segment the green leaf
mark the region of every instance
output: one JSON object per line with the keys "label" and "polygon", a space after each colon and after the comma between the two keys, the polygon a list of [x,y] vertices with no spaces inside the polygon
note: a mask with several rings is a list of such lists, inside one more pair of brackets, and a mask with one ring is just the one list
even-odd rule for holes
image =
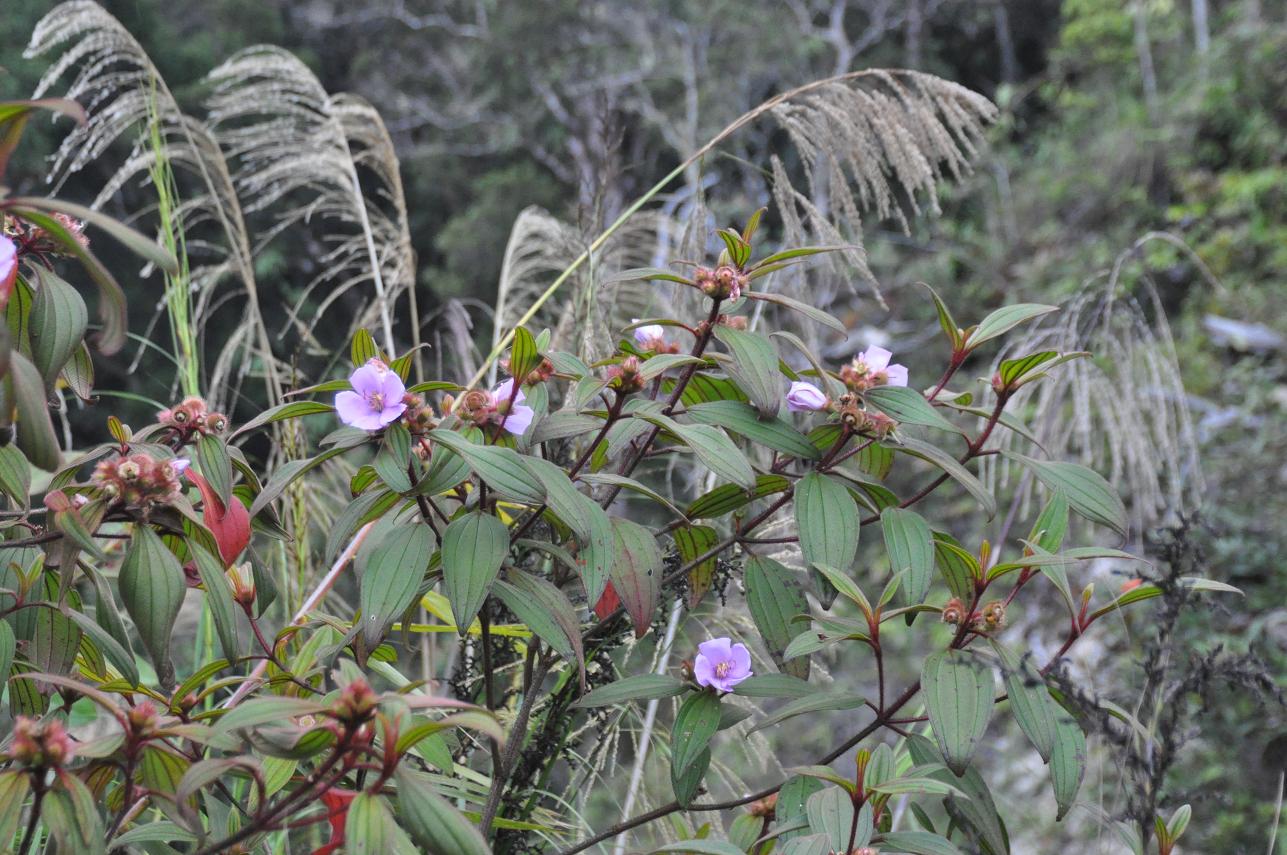
{"label": "green leaf", "polygon": [[971,494],[984,510],[990,520],[996,513],[996,501],[991,492],[986,489],[980,481],[952,456],[935,445],[910,437],[902,437],[901,445],[893,446],[894,450],[903,452],[927,461],[941,469],[963,486]]}
{"label": "green leaf", "polygon": [[552,647],[568,662],[577,665],[583,687],[585,665],[580,623],[571,602],[558,588],[546,581],[518,570],[507,573],[506,579],[495,582],[495,592],[509,609],[540,638]]}
{"label": "green leaf", "polygon": [[214,728],[215,734],[225,734],[240,729],[252,729],[264,724],[277,723],[308,715],[314,715],[328,708],[327,704],[314,700],[282,696],[264,696],[244,701],[221,716]]}
{"label": "green leaf", "polygon": [[1085,774],[1087,754],[1085,737],[1077,723],[1062,710],[1057,723],[1054,746],[1050,761],[1051,775],[1058,807],[1056,820],[1061,821],[1073,806]]}
{"label": "green leaf", "polygon": [[10,675],[10,670],[13,664],[16,652],[16,640],[13,630],[8,621],[0,619],[0,682],[7,681]]}
{"label": "green leaf", "polygon": [[164,685],[173,679],[173,670],[170,660],[170,646],[171,634],[187,589],[184,573],[177,558],[165,546],[158,535],[148,526],[140,524],[136,526],[118,577],[122,600]]}
{"label": "green leaf", "polygon": [[752,675],[738,684],[733,689],[734,694],[745,697],[770,698],[801,698],[812,695],[818,688],[799,678],[785,674],[770,674]]}
{"label": "green leaf", "polygon": [[780,669],[796,678],[807,679],[811,663],[805,656],[787,660],[782,656],[796,633],[793,619],[798,615],[809,613],[807,597],[794,575],[788,568],[773,559],[753,555],[746,561],[744,577],[747,605],[753,620],[770,654]]}
{"label": "green leaf", "polygon": [[[382,538],[365,554],[359,586],[362,633],[369,650],[377,646],[394,621],[414,603],[434,550],[433,532],[421,522],[395,525],[382,534]],[[444,571],[448,553],[444,543]],[[451,527],[443,536],[446,542]],[[455,613],[460,626],[459,612]]]}
{"label": "green leaf", "polygon": [[514,330],[509,363],[509,372],[521,386],[524,378],[539,366],[541,361],[541,356],[534,337],[525,327],[519,327]]}
{"label": "green leaf", "polygon": [[822,564],[846,573],[853,564],[859,543],[859,514],[857,505],[846,487],[837,481],[816,472],[810,472],[797,483],[794,498],[794,512],[799,538],[799,544],[806,564],[810,567],[816,593],[825,608],[829,608],[835,597],[835,589],[813,570],[814,565]]}
{"label": "green leaf", "polygon": [[583,473],[578,478],[585,483],[596,485],[610,485],[624,488],[649,498],[665,508],[682,520],[686,520],[685,514],[665,496],[647,485],[635,479],[613,473]]}
{"label": "green leaf", "polygon": [[853,709],[863,705],[865,698],[860,695],[848,693],[820,692],[811,696],[792,701],[784,705],[755,726],[750,732],[755,732],[779,723],[785,720],[796,716],[815,712]]}
{"label": "green leaf", "polygon": [[1010,386],[1041,366],[1060,356],[1057,351],[1044,351],[1021,357],[1002,361],[998,369],[998,374],[1004,386]]}
{"label": "green leaf", "polygon": [[671,432],[693,451],[696,457],[715,474],[749,490],[756,484],[756,475],[745,455],[720,428],[708,425],[682,424],[666,416],[640,412],[638,416]]}
{"label": "green leaf", "polygon": [[848,331],[844,324],[832,315],[815,307],[781,294],[756,291],[745,293],[749,299],[777,304],[803,314],[810,319],[823,325],[845,336]]}
{"label": "green leaf", "polygon": [[963,340],[961,330],[946,305],[932,287],[924,283],[919,283],[929,292],[934,303],[939,322],[952,347],[954,353],[960,349]]}
{"label": "green leaf", "polygon": [[[720,539],[715,529],[707,526],[690,526],[678,527],[673,533],[674,540],[682,561],[686,565],[695,561],[717,546]],[[693,566],[688,572],[688,586],[687,601],[690,610],[696,608],[712,585],[718,556],[712,555]]]}
{"label": "green leaf", "polygon": [[757,411],[764,417],[774,417],[781,408],[783,399],[783,379],[779,369],[779,357],[771,340],[752,332],[737,329],[724,325],[718,325],[714,334],[730,351],[732,362],[727,367],[729,375],[747,395]]}
{"label": "green leaf", "polygon": [[649,629],[659,599],[663,566],[663,557],[652,533],[642,526],[629,520],[612,518],[616,557],[608,571],[611,582],[632,620],[637,638],[643,637]]}
{"label": "green leaf", "polygon": [[46,393],[52,392],[59,373],[81,343],[88,325],[88,310],[79,293],[67,283],[43,266],[36,265],[36,288],[30,312],[28,333],[30,341],[32,361],[44,380]]}
{"label": "green leaf", "polygon": [[494,516],[478,512],[471,512],[453,521],[443,533],[442,562],[445,588],[459,632],[463,637],[483,605],[509,551],[509,532],[504,523]]}
{"label": "green leaf", "polygon": [[1003,452],[1005,457],[1026,465],[1051,492],[1062,491],[1072,509],[1088,520],[1107,526],[1123,537],[1127,535],[1127,518],[1125,508],[1117,492],[1101,475],[1086,467],[1074,463],[1038,460],[1013,452]]}
{"label": "green leaf", "polygon": [[331,448],[309,459],[288,461],[279,467],[268,480],[263,489],[255,499],[248,514],[253,518],[274,501],[296,480],[310,470],[330,459],[343,453],[349,448],[342,446]]}
{"label": "green leaf", "polygon": [[242,655],[243,644],[237,615],[241,610],[233,598],[232,591],[221,560],[199,545],[189,540],[188,547],[206,592],[206,598],[224,656],[230,662],[237,662]]}
{"label": "green leaf", "polygon": [[[688,804],[695,788],[685,779],[688,772],[700,769],[703,774],[709,761],[709,743],[718,728],[720,717],[720,701],[713,691],[701,691],[690,694],[680,706],[671,730],[671,778],[680,804]],[[705,757],[705,765],[700,761]]]}
{"label": "green leaf", "polygon": [[232,463],[227,448],[222,439],[212,435],[203,435],[198,440],[194,448],[195,461],[200,470],[226,509],[231,498],[233,475]]}
{"label": "green leaf", "polygon": [[436,793],[428,778],[409,769],[405,763],[399,765],[395,773],[399,813],[405,827],[415,842],[431,855],[490,855],[491,851],[477,827],[448,802]]}
{"label": "green leaf", "polygon": [[759,475],[756,480],[756,486],[749,491],[736,484],[726,484],[718,486],[692,502],[685,511],[685,516],[691,519],[716,518],[743,507],[756,499],[784,491],[790,487],[790,481],[782,475]]}
{"label": "green leaf", "polygon": [[864,393],[864,399],[870,404],[893,418],[901,424],[918,425],[964,434],[963,430],[948,420],[916,390],[905,386],[884,385],[873,388]]}
{"label": "green leaf", "polygon": [[601,428],[603,424],[603,419],[590,415],[584,415],[569,409],[555,411],[539,421],[529,434],[530,444],[535,445],[547,442],[582,435]]}
{"label": "green leaf", "polygon": [[660,853],[688,853],[688,855],[744,855],[744,851],[731,843],[724,841],[704,839],[696,839],[677,842],[664,845],[650,851],[649,855],[660,855]]}
{"label": "green leaf", "polygon": [[357,330],[351,343],[350,353],[352,365],[356,368],[360,367],[372,359],[380,358],[380,351],[368,329],[362,328]]}
{"label": "green leaf", "polygon": [[1008,841],[994,802],[984,780],[976,769],[968,768],[963,776],[957,777],[949,770],[942,767],[943,757],[930,741],[921,735],[914,734],[906,739],[913,762],[918,766],[926,767],[938,765],[940,770],[929,775],[961,789],[966,797],[949,796],[945,801],[949,813],[956,823],[967,827],[983,844],[983,851],[992,855],[1006,855],[1009,851]]}
{"label": "green leaf", "polygon": [[1036,304],[1021,303],[1000,308],[988,315],[982,322],[969,333],[965,343],[966,349],[971,351],[987,341],[997,338],[1016,326],[1048,313],[1058,311],[1058,307]]}
{"label": "green leaf", "polygon": [[775,416],[762,418],[751,404],[735,401],[718,401],[693,405],[687,409],[686,416],[700,423],[722,427],[751,441],[788,455],[809,460],[816,460],[821,456],[820,451],[790,423]]}
{"label": "green leaf", "polygon": [[806,803],[806,814],[811,831],[823,834],[827,837],[831,850],[835,852],[847,852],[851,829],[857,823],[854,847],[864,846],[870,838],[872,829],[870,808],[866,813],[866,822],[855,816],[854,805],[850,794],[840,787],[827,787],[811,796]]}
{"label": "green leaf", "polygon": [[[33,466],[51,472],[56,471],[61,463],[61,453],[50,415],[44,381],[36,367],[19,350],[12,350],[9,355],[10,362],[8,374],[3,378],[4,407],[16,409],[16,444]],[[0,420],[8,422],[8,412],[0,414]]]}
{"label": "green leaf", "polygon": [[230,436],[235,438],[271,423],[317,414],[334,412],[334,406],[318,401],[301,400],[284,403],[270,408],[243,425]]}
{"label": "green leaf", "polygon": [[[92,640],[94,645],[117,669],[132,686],[138,686],[140,682],[139,675],[132,652],[124,647],[105,629],[87,615],[69,607],[64,607],[62,614],[76,624],[79,629]],[[0,664],[4,664],[3,659],[3,651],[0,651]],[[8,672],[7,668],[0,672],[7,676]]]}
{"label": "green leaf", "polygon": [[931,726],[947,766],[959,776],[963,775],[987,727],[993,711],[995,686],[991,669],[977,658],[963,651],[953,649],[932,653],[923,664],[921,682]]}
{"label": "green leaf", "polygon": [[360,792],[351,802],[348,808],[345,826],[345,842],[344,851],[350,855],[394,855],[400,851],[397,842],[402,835],[384,798],[367,792]]}
{"label": "green leaf", "polygon": [[[787,779],[779,791],[775,817],[779,827],[790,826],[793,820],[805,818],[808,799],[814,794],[822,790],[825,785],[817,777],[796,774]],[[804,834],[807,829],[783,832],[779,837],[780,841],[785,843]]]}
{"label": "green leaf", "polygon": [[1028,540],[1045,551],[1055,553],[1059,551],[1067,531],[1069,520],[1068,502],[1063,491],[1056,488],[1034,524]]}
{"label": "green leaf", "polygon": [[602,284],[612,284],[632,281],[649,280],[659,280],[670,281],[685,284],[691,284],[691,280],[668,270],[657,268],[634,268],[621,271],[606,278]]}
{"label": "green leaf", "polygon": [[908,855],[962,855],[962,851],[949,840],[939,835],[923,831],[900,831],[884,833],[878,840],[880,851],[885,852],[908,853]]}
{"label": "green leaf", "polygon": [[514,501],[531,505],[540,505],[545,499],[545,492],[538,480],[524,465],[521,457],[512,449],[501,446],[475,445],[462,434],[442,429],[435,429],[429,433],[430,439],[450,449],[464,459],[475,473],[500,495]]}
{"label": "green leaf", "polygon": [[919,514],[910,510],[892,507],[884,510],[881,514],[882,531],[892,571],[895,575],[904,574],[900,584],[901,600],[904,604],[913,605],[923,603],[930,588],[935,562],[933,536],[928,524]]}
{"label": "green leaf", "polygon": [[686,690],[686,684],[671,675],[647,674],[619,680],[593,690],[571,705],[575,708],[586,708],[612,706],[632,701],[657,699],[675,696]]}
{"label": "green leaf", "polygon": [[22,453],[15,445],[0,446],[0,489],[19,506],[26,507],[29,501],[31,484],[31,467]]}
{"label": "green leaf", "polygon": [[1057,706],[1050,696],[1043,678],[1028,656],[1021,657],[994,637],[991,642],[1001,661],[1003,678],[1011,709],[1020,727],[1032,743],[1044,762],[1049,762],[1056,741],[1057,721]]}

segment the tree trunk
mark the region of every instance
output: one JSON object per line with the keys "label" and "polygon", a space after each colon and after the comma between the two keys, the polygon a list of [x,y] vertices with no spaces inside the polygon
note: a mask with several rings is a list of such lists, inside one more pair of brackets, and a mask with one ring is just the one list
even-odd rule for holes
{"label": "tree trunk", "polygon": [[997,0],[994,4],[994,26],[1000,57],[1000,74],[1002,83],[1015,83],[1019,80],[1018,62],[1007,11],[1004,0]]}

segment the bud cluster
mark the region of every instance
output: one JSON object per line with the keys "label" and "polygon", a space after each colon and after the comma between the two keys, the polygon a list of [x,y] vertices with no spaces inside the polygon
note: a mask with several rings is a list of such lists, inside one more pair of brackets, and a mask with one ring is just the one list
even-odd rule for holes
{"label": "bud cluster", "polygon": [[958,626],[968,621],[971,628],[977,632],[992,632],[1003,628],[1005,621],[1005,603],[999,600],[990,602],[984,605],[978,613],[971,614],[967,613],[966,607],[959,598],[953,598],[943,607],[941,618],[944,623]]}
{"label": "bud cluster", "polygon": [[159,727],[160,719],[156,706],[150,701],[145,700],[128,709],[127,715],[130,731],[130,737],[135,740],[146,740],[155,735]]}
{"label": "bud cluster", "polygon": [[834,407],[838,413],[843,424],[855,433],[868,435],[878,439],[885,439],[898,425],[892,418],[882,412],[864,409],[856,395],[851,392],[840,396],[835,402]]}
{"label": "bud cluster", "polygon": [[102,494],[124,505],[146,509],[156,505],[171,504],[179,498],[182,492],[180,476],[189,463],[186,459],[161,460],[140,452],[126,456],[106,459],[98,463],[91,478],[91,483],[99,489]]}
{"label": "bud cluster", "polygon": [[409,432],[414,435],[421,435],[437,427],[438,423],[437,415],[433,408],[420,396],[412,393],[406,393],[402,399],[407,408],[403,414],[403,421]]}
{"label": "bud cluster", "polygon": [[694,275],[694,282],[705,295],[713,299],[726,300],[737,300],[742,292],[749,284],[749,276],[744,271],[724,263],[713,270],[699,266]]}
{"label": "bud cluster", "polygon": [[207,403],[200,397],[192,396],[185,399],[177,405],[158,412],[156,421],[177,433],[181,443],[188,443],[194,435],[220,435],[228,429],[229,421],[225,414],[209,411]]}
{"label": "bud cluster", "polygon": [[26,768],[36,769],[61,768],[73,757],[74,746],[62,723],[55,719],[44,722],[25,716],[18,716],[13,729],[13,736],[8,751],[8,757]]}
{"label": "bud cluster", "polygon": [[624,394],[636,392],[643,388],[644,380],[641,374],[641,362],[636,356],[627,356],[620,363],[610,366],[607,370],[606,375],[609,387]]}
{"label": "bud cluster", "polygon": [[[4,223],[3,233],[22,243],[24,251],[41,255],[69,255],[68,251],[61,240],[42,227],[13,218],[7,218]],[[84,234],[85,222],[63,213],[53,213],[53,219],[83,248],[89,248],[89,238]]]}
{"label": "bud cluster", "polygon": [[380,698],[363,678],[358,678],[346,686],[330,710],[332,717],[339,721],[352,726],[364,723],[372,718]]}

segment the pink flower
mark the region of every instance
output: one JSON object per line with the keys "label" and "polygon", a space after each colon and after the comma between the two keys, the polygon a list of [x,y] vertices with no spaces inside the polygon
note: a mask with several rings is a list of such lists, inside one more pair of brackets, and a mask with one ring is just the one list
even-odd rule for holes
{"label": "pink flower", "polygon": [[730,639],[726,637],[713,639],[700,644],[693,668],[695,678],[699,685],[712,687],[721,692],[730,692],[738,684],[752,675],[750,654],[746,646],[740,643],[732,644]]}
{"label": "pink flower", "polygon": [[352,373],[349,379],[353,389],[339,392],[335,399],[335,406],[340,420],[350,426],[369,431],[379,430],[401,417],[407,406],[403,399],[406,392],[405,386],[398,374],[378,359],[372,359]]}
{"label": "pink flower", "polygon": [[828,404],[828,398],[818,387],[810,383],[802,381],[794,381],[791,386],[786,396],[787,409],[792,412],[822,411]]}
{"label": "pink flower", "polygon": [[191,464],[189,458],[181,457],[177,457],[170,461],[172,467],[176,475],[181,475],[188,469]]}
{"label": "pink flower", "polygon": [[515,379],[511,378],[498,386],[491,393],[493,404],[500,416],[503,429],[516,436],[521,436],[529,427],[535,414],[531,407],[524,405],[525,395],[521,389],[514,390]]}
{"label": "pink flower", "polygon": [[[908,369],[900,364],[889,364],[893,352],[878,346],[872,345],[858,355],[856,361],[865,364],[869,373],[875,381],[874,385],[906,386],[908,382]],[[883,383],[880,375],[884,374]]]}

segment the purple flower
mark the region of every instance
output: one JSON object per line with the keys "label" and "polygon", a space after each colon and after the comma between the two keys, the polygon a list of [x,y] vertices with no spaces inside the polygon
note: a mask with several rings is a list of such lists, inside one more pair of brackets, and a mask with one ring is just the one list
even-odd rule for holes
{"label": "purple flower", "polygon": [[[665,330],[663,326],[658,324],[650,324],[635,328],[634,333],[634,338],[637,344],[643,347],[651,347],[656,343],[664,341],[665,334]],[[639,318],[634,318],[631,322],[638,322]]]}
{"label": "purple flower", "polygon": [[752,675],[750,654],[746,646],[740,643],[732,644],[730,639],[726,637],[714,639],[701,643],[693,667],[695,678],[699,685],[712,687],[721,692],[730,692],[738,684]]}
{"label": "purple flower", "polygon": [[185,457],[177,457],[170,461],[172,467],[176,475],[181,475],[191,466],[190,459]]}
{"label": "purple flower", "polygon": [[791,386],[786,396],[787,409],[792,412],[803,412],[824,410],[828,404],[828,399],[825,393],[815,385],[802,381],[794,381]]}
{"label": "purple flower", "polygon": [[401,417],[407,407],[403,399],[406,392],[405,386],[399,375],[378,359],[372,359],[353,372],[349,379],[353,391],[341,391],[336,395],[335,406],[340,420],[350,426],[369,431],[379,430]]}
{"label": "purple flower", "polygon": [[873,344],[857,356],[856,361],[865,365],[875,385],[908,386],[908,369],[900,364],[889,364],[893,352]]}
{"label": "purple flower", "polygon": [[498,386],[491,392],[493,403],[500,415],[503,429],[516,436],[521,436],[529,427],[535,414],[531,407],[524,405],[525,395],[521,389],[514,390],[515,379],[511,378]]}
{"label": "purple flower", "polygon": [[17,245],[8,237],[0,233],[0,293],[7,297],[8,291],[16,277],[18,264],[17,259]]}

